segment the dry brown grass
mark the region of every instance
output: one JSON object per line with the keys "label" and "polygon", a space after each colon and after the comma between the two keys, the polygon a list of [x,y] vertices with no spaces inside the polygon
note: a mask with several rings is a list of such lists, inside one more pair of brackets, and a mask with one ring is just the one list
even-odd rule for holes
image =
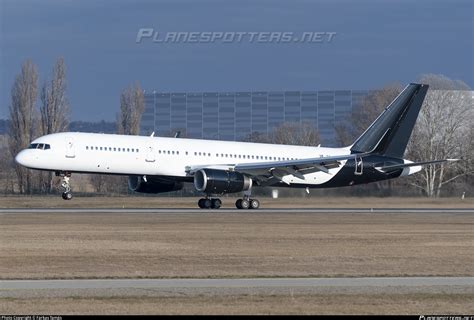
{"label": "dry brown grass", "polygon": [[473,276],[474,214],[385,214],[377,213],[369,214],[250,213],[200,212],[189,214],[10,214],[0,215],[0,277],[4,279],[21,278],[93,278],[186,277],[353,276],[413,276],[418,275]]}
{"label": "dry brown grass", "polygon": [[413,294],[337,294],[294,295],[290,296],[276,295],[265,296],[255,295],[220,296],[168,297],[163,297],[93,298],[73,297],[65,298],[3,299],[0,309],[0,313],[9,314],[473,314],[473,294],[433,294],[415,293]]}
{"label": "dry brown grass", "polygon": [[[0,197],[0,208],[197,208],[197,202],[198,198],[190,197],[172,198],[174,197],[142,197],[128,196],[106,197],[85,197],[77,196],[71,201],[63,201],[60,196],[55,196],[6,196]],[[347,208],[450,208],[474,208],[474,198],[469,198],[462,200],[458,198],[445,198],[433,199],[421,197],[413,198],[406,198],[390,197],[386,198],[366,197],[362,198],[358,197],[326,197],[322,198],[316,196],[304,198],[281,198],[277,199],[265,198],[259,198],[262,204],[262,208],[291,208],[295,207],[300,208]],[[223,197],[223,207],[231,208],[235,208],[234,204],[237,199],[232,197]]]}

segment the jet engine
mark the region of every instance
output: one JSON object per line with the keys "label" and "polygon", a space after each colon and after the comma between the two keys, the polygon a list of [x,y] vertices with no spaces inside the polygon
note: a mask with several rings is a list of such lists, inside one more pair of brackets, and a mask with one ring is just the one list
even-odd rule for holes
{"label": "jet engine", "polygon": [[234,193],[249,190],[252,186],[252,179],[238,172],[229,171],[212,169],[201,169],[194,174],[194,186],[199,191],[208,194],[215,194]]}
{"label": "jet engine", "polygon": [[149,193],[154,194],[175,191],[183,189],[183,183],[175,181],[168,180],[164,178],[153,176],[145,176],[147,177],[139,176],[129,176],[128,183],[129,189],[135,192],[144,193]]}

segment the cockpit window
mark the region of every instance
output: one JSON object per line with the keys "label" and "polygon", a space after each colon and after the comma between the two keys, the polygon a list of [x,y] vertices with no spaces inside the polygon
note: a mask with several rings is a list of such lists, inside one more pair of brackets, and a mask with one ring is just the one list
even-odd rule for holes
{"label": "cockpit window", "polygon": [[48,144],[36,143],[34,143],[29,145],[28,149],[35,149],[46,150],[51,149],[50,145]]}

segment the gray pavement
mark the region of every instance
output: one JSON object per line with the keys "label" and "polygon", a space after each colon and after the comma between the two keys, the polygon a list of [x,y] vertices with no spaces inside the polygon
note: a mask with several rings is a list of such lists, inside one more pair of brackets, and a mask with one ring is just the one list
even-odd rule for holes
{"label": "gray pavement", "polygon": [[364,277],[362,278],[267,278],[221,279],[89,279],[67,280],[4,280],[0,281],[0,290],[61,289],[107,289],[130,288],[152,288],[156,289],[177,288],[273,288],[320,287],[389,287],[393,286],[406,287],[437,286],[463,286],[474,287],[474,277]]}

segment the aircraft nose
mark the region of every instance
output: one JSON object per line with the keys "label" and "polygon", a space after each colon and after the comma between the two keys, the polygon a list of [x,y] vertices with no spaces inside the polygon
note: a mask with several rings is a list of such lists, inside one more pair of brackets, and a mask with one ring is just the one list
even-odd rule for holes
{"label": "aircraft nose", "polygon": [[17,163],[23,166],[28,166],[30,161],[29,162],[30,158],[31,158],[29,153],[28,150],[22,150],[16,155],[15,159],[16,163]]}

